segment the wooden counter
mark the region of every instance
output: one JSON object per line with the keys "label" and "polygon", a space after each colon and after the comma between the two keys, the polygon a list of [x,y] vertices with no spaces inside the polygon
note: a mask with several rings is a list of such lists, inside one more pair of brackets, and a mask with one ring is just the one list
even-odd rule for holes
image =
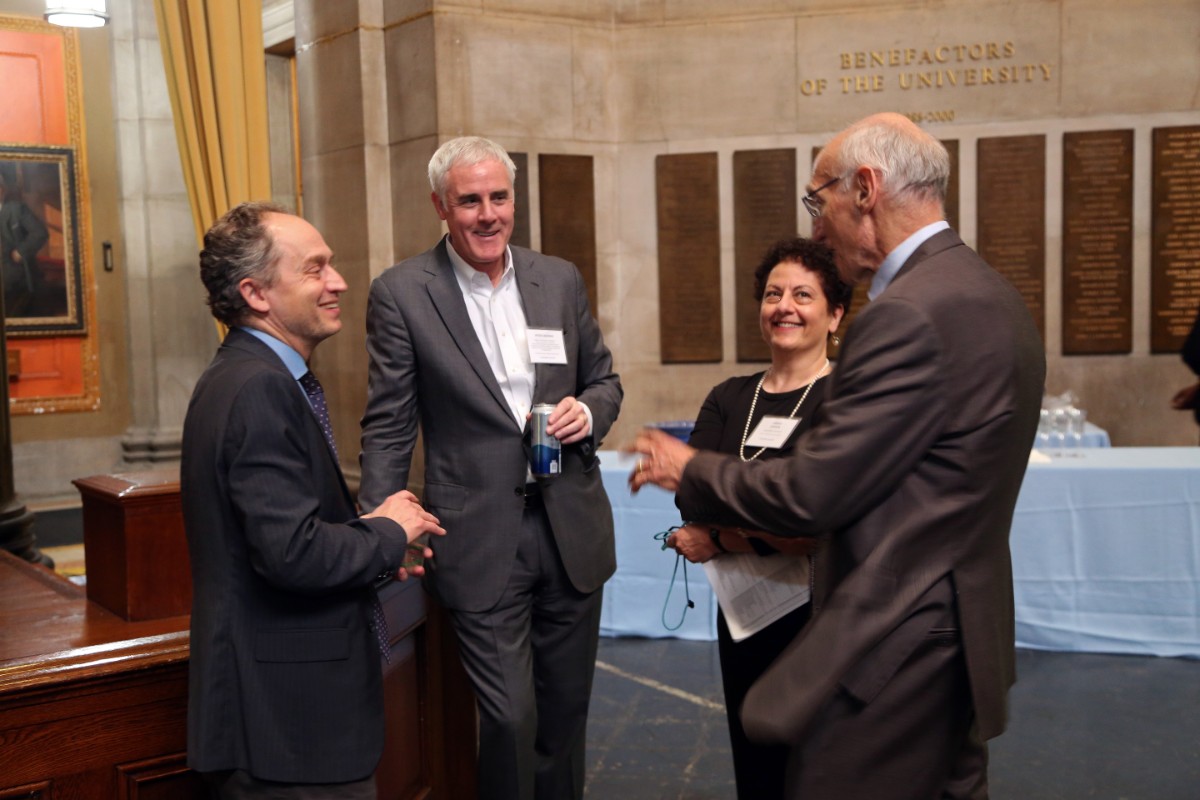
{"label": "wooden counter", "polygon": [[129,623],[87,599],[84,590],[48,571],[0,551],[0,797],[136,798],[149,789],[157,796],[177,798],[204,797],[197,777],[186,769],[186,731],[188,616]]}

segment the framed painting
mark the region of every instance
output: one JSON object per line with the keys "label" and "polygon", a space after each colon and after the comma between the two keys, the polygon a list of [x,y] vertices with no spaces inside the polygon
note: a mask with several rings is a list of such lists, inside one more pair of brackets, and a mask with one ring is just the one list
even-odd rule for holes
{"label": "framed painting", "polygon": [[60,335],[82,335],[87,334],[80,247],[76,161],[72,149],[65,147],[0,145],[0,273],[3,279],[5,333],[10,337]]}

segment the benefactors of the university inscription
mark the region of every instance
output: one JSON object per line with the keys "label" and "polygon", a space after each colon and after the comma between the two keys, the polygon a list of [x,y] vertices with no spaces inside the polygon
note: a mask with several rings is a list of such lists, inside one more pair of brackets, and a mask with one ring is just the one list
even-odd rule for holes
{"label": "benefactors of the university inscription", "polygon": [[1072,355],[1129,353],[1132,349],[1133,135],[1132,129],[1063,134],[1063,354]]}
{"label": "benefactors of the university inscription", "polygon": [[1045,267],[1045,135],[981,138],[977,144],[977,215],[978,249],[980,255],[1009,280],[1023,296],[1040,331],[1044,337]]}
{"label": "benefactors of the university inscription", "polygon": [[656,161],[659,309],[661,359],[663,363],[718,362],[722,360],[722,320],[720,296],[720,246],[718,180],[718,158],[716,152],[657,156]]}
{"label": "benefactors of the university inscription", "polygon": [[904,91],[934,90],[958,87],[1000,87],[1051,82],[1056,66],[1048,62],[1023,57],[1017,44],[1012,41],[984,41],[968,43],[951,43],[842,52],[838,54],[838,74],[830,76],[806,76],[801,79],[800,92],[802,96],[819,96],[829,93],[854,94],[886,91],[894,87]]}
{"label": "benefactors of the university inscription", "polygon": [[1152,287],[1151,348],[1154,353],[1177,353],[1196,316],[1196,310],[1200,303],[1200,125],[1153,129],[1152,203],[1152,246],[1151,261]]}

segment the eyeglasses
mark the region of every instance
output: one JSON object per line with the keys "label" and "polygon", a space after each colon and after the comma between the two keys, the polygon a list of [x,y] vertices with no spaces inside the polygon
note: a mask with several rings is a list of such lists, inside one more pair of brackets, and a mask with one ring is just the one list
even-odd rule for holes
{"label": "eyeglasses", "polygon": [[817,198],[818,193],[840,181],[845,176],[839,176],[832,179],[804,195],[801,199],[804,206],[810,215],[815,218],[819,218],[822,214],[823,202],[819,202]]}

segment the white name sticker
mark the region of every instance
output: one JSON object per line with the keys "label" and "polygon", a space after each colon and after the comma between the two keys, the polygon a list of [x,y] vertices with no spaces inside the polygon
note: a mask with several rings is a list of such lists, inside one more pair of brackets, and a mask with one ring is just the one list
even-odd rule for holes
{"label": "white name sticker", "polygon": [[746,446],[777,449],[784,445],[801,420],[797,418],[790,418],[778,416],[764,416],[756,426],[746,441]]}
{"label": "white name sticker", "polygon": [[562,331],[555,329],[543,329],[527,328],[527,337],[528,347],[531,364],[568,364]]}

